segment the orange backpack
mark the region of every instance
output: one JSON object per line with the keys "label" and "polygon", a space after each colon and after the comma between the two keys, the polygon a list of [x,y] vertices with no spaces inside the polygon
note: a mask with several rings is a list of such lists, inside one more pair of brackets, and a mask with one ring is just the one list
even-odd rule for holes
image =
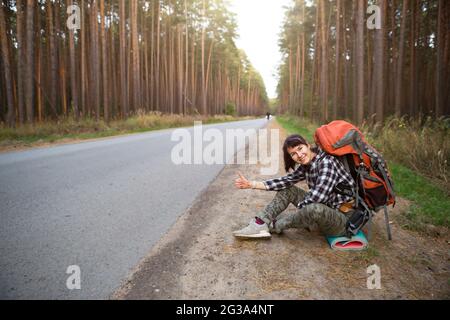
{"label": "orange backpack", "polygon": [[[363,208],[363,211],[369,211],[368,216],[366,220],[370,220],[372,215],[371,211],[378,211],[384,208],[389,239],[391,239],[387,209],[387,205],[395,205],[395,195],[391,178],[385,161],[381,155],[371,146],[366,142],[363,135],[359,129],[346,121],[338,120],[322,126],[316,130],[314,137],[316,144],[325,152],[339,158],[355,180],[357,188],[355,196],[356,200],[355,208]],[[358,230],[363,227],[359,226]]]}

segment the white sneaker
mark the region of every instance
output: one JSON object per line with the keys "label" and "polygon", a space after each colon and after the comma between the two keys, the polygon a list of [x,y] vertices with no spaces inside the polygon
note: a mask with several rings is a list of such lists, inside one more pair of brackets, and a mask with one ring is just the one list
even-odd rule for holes
{"label": "white sneaker", "polygon": [[270,238],[271,236],[269,229],[266,223],[260,225],[255,222],[255,219],[252,219],[247,227],[244,228],[233,232],[233,235],[238,238],[249,238],[247,239],[256,238]]}

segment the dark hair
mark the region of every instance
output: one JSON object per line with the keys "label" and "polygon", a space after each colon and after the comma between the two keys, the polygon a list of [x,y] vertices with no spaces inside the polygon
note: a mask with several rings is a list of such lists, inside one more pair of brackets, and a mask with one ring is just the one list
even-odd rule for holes
{"label": "dark hair", "polygon": [[[293,169],[294,170],[297,163],[293,160],[287,149],[295,147],[299,145],[309,145],[307,141],[301,136],[297,134],[296,134],[288,136],[285,141],[283,146],[283,150],[284,164],[286,172],[287,172],[291,169]],[[316,148],[311,148],[314,149]]]}

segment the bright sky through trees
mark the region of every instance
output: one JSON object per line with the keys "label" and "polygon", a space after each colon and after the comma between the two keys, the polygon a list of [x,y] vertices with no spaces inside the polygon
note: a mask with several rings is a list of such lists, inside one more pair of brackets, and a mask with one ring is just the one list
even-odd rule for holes
{"label": "bright sky through trees", "polygon": [[279,50],[278,41],[284,16],[283,6],[288,6],[293,1],[289,0],[230,0],[231,5],[230,10],[237,14],[239,39],[237,39],[237,46],[245,51],[254,67],[259,71],[264,80],[267,90],[268,95],[271,99],[276,97],[276,87],[278,82],[276,69],[281,59],[281,54]]}

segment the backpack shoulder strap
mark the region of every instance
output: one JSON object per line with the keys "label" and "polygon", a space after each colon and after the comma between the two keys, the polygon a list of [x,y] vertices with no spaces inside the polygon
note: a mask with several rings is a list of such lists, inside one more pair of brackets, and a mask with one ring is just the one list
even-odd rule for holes
{"label": "backpack shoulder strap", "polygon": [[350,169],[347,157],[345,156],[341,156],[337,158],[340,160],[344,167],[346,171],[350,173]]}

